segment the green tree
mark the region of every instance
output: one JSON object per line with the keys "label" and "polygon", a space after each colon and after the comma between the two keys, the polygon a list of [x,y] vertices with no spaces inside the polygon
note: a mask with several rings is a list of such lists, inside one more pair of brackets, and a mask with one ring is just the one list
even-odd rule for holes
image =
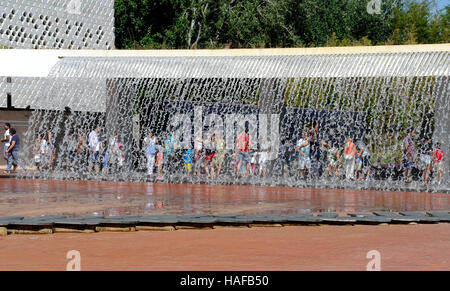
{"label": "green tree", "polygon": [[450,5],[440,11],[433,11],[432,0],[382,0],[381,14],[370,14],[367,9],[368,0],[115,0],[116,48],[185,48],[189,49],[204,48],[227,48],[325,46],[372,45],[386,44],[429,43],[449,42],[449,19]]}

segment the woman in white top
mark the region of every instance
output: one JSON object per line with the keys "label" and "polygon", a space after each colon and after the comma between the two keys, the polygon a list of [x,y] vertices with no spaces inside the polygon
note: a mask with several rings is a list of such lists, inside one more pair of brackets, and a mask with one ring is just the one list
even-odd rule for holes
{"label": "woman in white top", "polygon": [[265,176],[267,172],[267,165],[268,157],[270,149],[264,149],[266,150],[262,150],[259,155],[259,173],[261,176]]}
{"label": "woman in white top", "polygon": [[5,131],[4,135],[4,139],[1,140],[1,142],[5,142],[4,149],[3,154],[4,152],[4,158],[7,162],[8,160],[8,154],[6,152],[7,150],[10,146],[10,135],[9,130],[11,126],[9,123],[5,123],[4,127]]}

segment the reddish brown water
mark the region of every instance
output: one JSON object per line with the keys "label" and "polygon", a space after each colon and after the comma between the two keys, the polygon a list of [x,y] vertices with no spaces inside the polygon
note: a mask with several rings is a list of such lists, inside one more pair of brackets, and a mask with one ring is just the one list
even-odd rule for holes
{"label": "reddish brown water", "polygon": [[52,215],[66,215],[71,216],[94,215],[114,216],[123,215],[150,215],[164,213],[182,214],[199,213],[215,214],[234,213],[254,214],[259,213],[273,213],[282,214],[296,212],[312,212],[334,211],[339,213],[354,212],[368,212],[378,210],[402,211],[407,210],[443,210],[450,209],[450,194],[433,193],[347,190],[341,189],[317,189],[247,186],[227,186],[151,183],[76,181],[18,180],[5,178],[0,180],[0,216],[20,215],[25,216]]}

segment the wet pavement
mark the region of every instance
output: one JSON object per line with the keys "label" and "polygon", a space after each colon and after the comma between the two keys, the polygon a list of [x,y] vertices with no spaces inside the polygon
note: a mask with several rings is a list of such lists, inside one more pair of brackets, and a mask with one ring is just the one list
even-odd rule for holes
{"label": "wet pavement", "polygon": [[108,216],[171,214],[183,215],[197,213],[216,214],[240,213],[245,215],[258,214],[278,214],[332,212],[345,213],[354,212],[391,211],[399,212],[403,211],[450,210],[450,195],[443,193],[430,193],[362,190],[293,188],[283,187],[248,186],[226,186],[208,185],[122,182],[22,180],[3,178],[0,181],[0,217],[16,215],[27,216],[52,215],[64,215],[72,217],[95,215]]}

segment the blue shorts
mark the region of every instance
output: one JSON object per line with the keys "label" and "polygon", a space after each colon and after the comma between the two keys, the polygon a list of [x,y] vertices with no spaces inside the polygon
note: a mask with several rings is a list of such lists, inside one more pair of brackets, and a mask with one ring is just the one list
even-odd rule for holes
{"label": "blue shorts", "polygon": [[250,156],[248,152],[239,152],[237,158],[238,162],[246,161],[244,162],[249,163],[250,163]]}
{"label": "blue shorts", "polygon": [[89,150],[89,161],[93,163],[97,163],[99,159],[99,154],[98,150],[94,155],[94,152],[91,150]]}
{"label": "blue shorts", "polygon": [[370,156],[364,156],[362,159],[363,167],[369,167],[370,165]]}
{"label": "blue shorts", "polygon": [[412,170],[413,166],[414,166],[414,162],[412,161],[404,160],[404,167],[408,170]]}

